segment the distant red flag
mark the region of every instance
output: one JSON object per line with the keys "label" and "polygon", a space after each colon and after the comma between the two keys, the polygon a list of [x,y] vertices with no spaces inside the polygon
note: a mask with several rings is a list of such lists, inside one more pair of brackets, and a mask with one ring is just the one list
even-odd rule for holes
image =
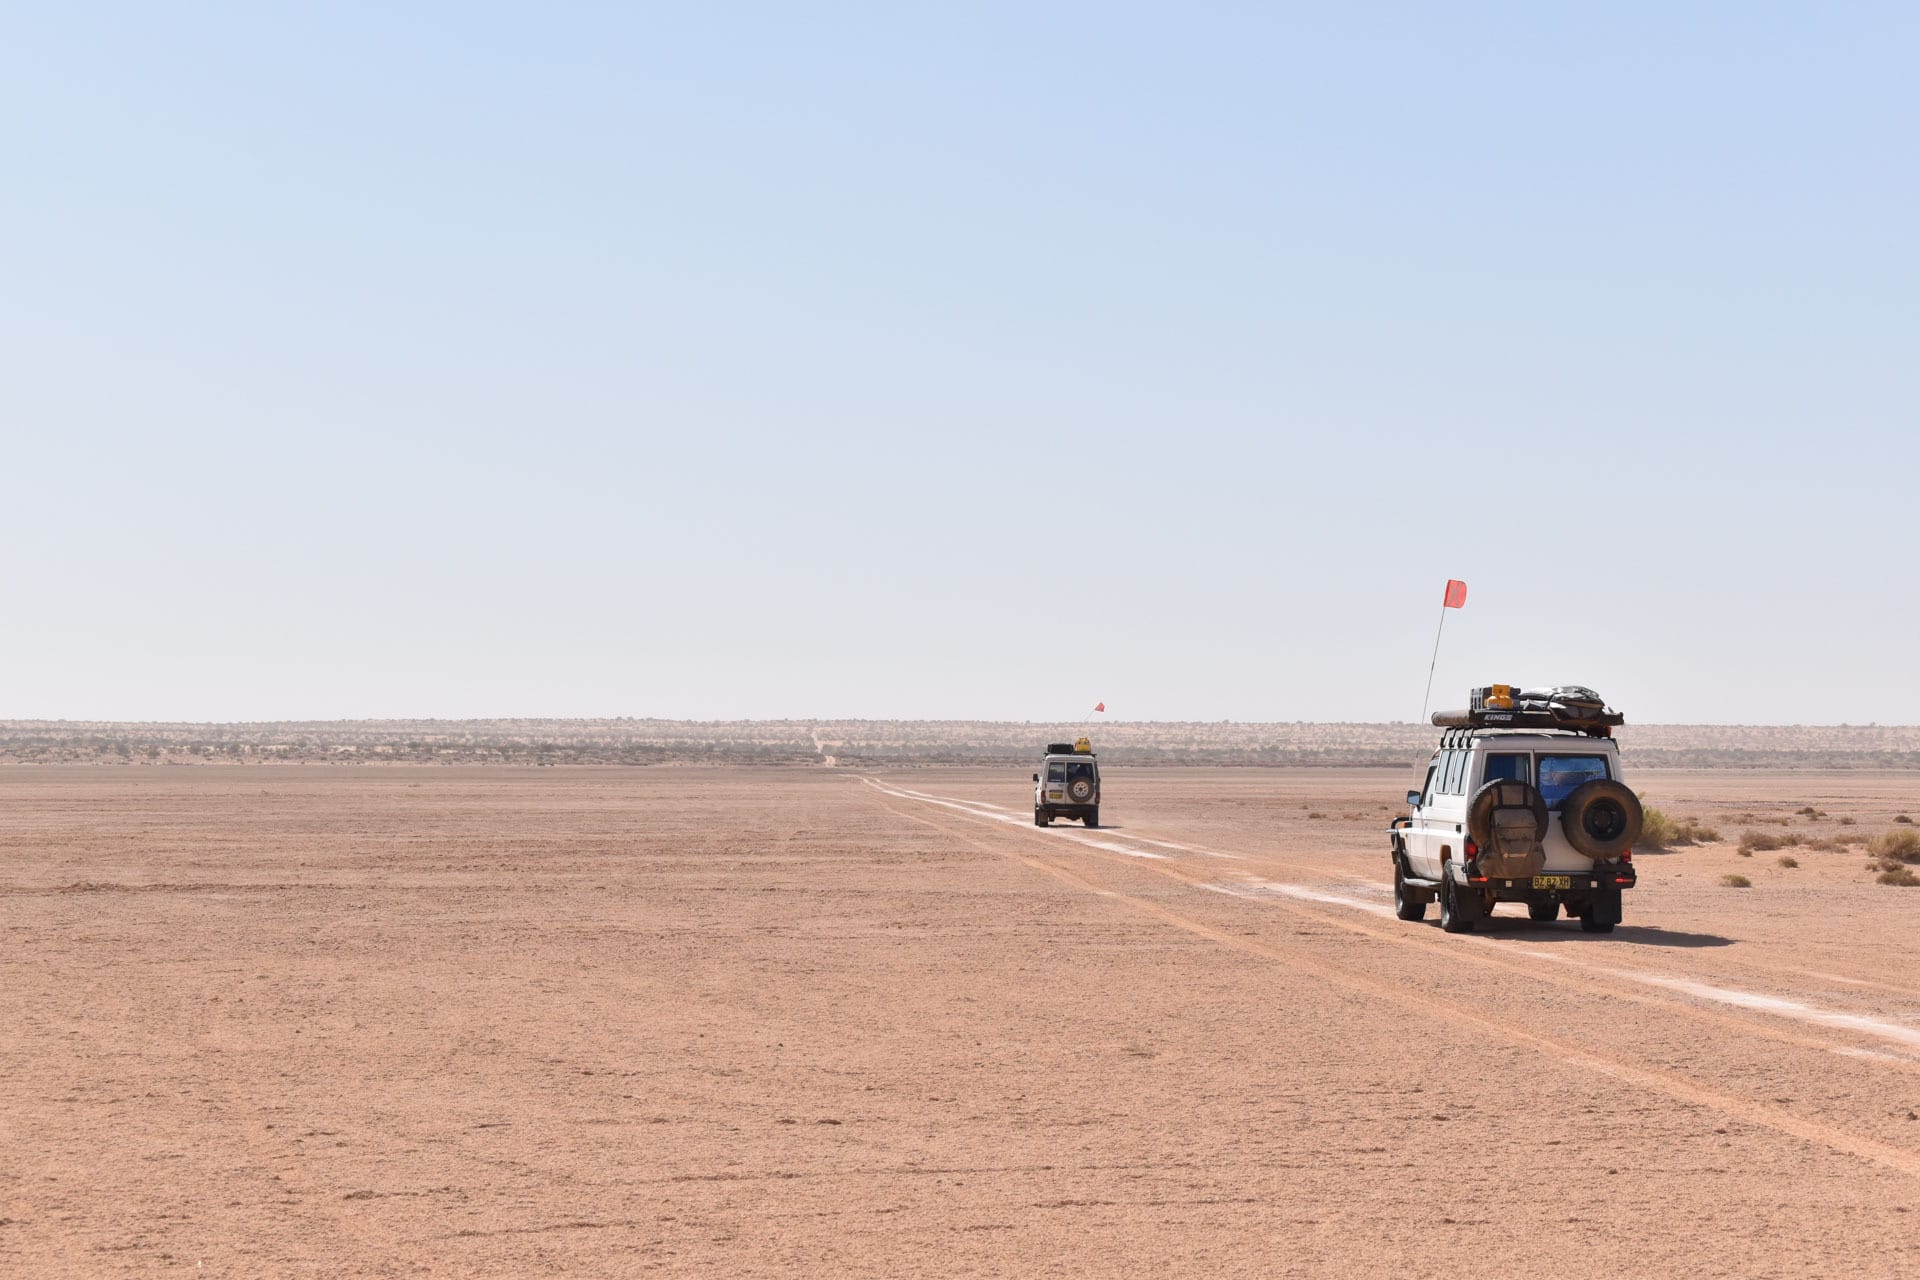
{"label": "distant red flag", "polygon": [[1443,603],[1444,608],[1460,608],[1465,605],[1467,594],[1467,584],[1463,581],[1449,579],[1446,585]]}
{"label": "distant red flag", "polygon": [[1106,709],[1103,701],[1097,703],[1094,709],[1095,712],[1104,713]]}

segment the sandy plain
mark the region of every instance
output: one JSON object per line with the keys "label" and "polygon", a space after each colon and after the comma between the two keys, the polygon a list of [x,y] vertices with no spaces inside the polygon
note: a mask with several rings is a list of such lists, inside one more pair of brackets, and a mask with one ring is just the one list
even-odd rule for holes
{"label": "sandy plain", "polygon": [[1395,770],[1110,770],[1103,831],[1032,827],[1023,770],[253,768],[19,768],[0,771],[0,1274],[12,1276],[1206,1275],[1894,1276],[1920,1274],[1920,997],[1913,974],[1920,891],[1875,884],[1859,851],[1808,848],[1741,858],[1730,837],[1753,823],[1810,840],[1920,812],[1920,774],[1641,772],[1632,781],[1665,810],[1718,825],[1729,842],[1638,858],[1642,878],[1613,937],[1503,915],[1473,938],[1391,918],[1382,829],[1410,778]]}

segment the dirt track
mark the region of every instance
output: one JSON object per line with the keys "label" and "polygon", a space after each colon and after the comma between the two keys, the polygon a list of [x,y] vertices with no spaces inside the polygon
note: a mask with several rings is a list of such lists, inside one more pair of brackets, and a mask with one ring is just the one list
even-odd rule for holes
{"label": "dirt track", "polygon": [[[1434,1275],[1896,1275],[1920,1273],[1920,1001],[1912,976],[1920,891],[1871,884],[1859,852],[1797,851],[1797,869],[1716,846],[1640,860],[1642,881],[1610,939],[1504,916],[1471,939],[1390,918],[1380,830],[1406,780],[1393,771],[1113,771],[1102,832],[1031,827],[1022,775],[932,769],[864,779],[846,771],[237,768],[4,770],[0,790],[0,1275],[201,1275],[1375,1275],[1412,1266]],[[1635,784],[1680,813],[1779,816],[1810,803],[1874,832],[1920,801],[1920,775],[1638,775]]]}

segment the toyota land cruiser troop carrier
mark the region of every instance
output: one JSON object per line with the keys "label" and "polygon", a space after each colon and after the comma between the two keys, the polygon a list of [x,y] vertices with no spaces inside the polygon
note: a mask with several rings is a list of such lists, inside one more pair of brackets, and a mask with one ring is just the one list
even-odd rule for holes
{"label": "toyota land cruiser troop carrier", "polygon": [[1100,783],[1097,759],[1087,738],[1083,737],[1072,743],[1054,743],[1047,746],[1042,770],[1034,774],[1034,821],[1037,826],[1047,827],[1056,817],[1081,819],[1086,827],[1098,827],[1099,820]]}
{"label": "toyota land cruiser troop carrier", "polygon": [[1590,690],[1575,686],[1530,690],[1494,685],[1472,691],[1468,711],[1436,713],[1431,720],[1444,731],[1420,789],[1407,792],[1408,813],[1389,827],[1396,912],[1401,920],[1418,921],[1437,899],[1442,929],[1469,932],[1502,901],[1524,902],[1533,921],[1552,921],[1565,909],[1589,933],[1609,933],[1622,918],[1622,893],[1636,883],[1630,848],[1641,832],[1643,807],[1623,782],[1612,729],[1624,720]]}

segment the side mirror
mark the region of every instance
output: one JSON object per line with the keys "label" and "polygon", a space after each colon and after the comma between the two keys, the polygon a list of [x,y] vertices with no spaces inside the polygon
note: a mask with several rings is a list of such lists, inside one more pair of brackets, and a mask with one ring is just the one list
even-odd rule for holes
{"label": "side mirror", "polygon": [[1037,772],[1032,775],[1032,781],[1037,784],[1040,780],[1040,776]]}
{"label": "side mirror", "polygon": [[1421,791],[1417,790],[1409,790],[1406,796],[1407,804],[1412,808],[1419,808],[1422,795]]}

